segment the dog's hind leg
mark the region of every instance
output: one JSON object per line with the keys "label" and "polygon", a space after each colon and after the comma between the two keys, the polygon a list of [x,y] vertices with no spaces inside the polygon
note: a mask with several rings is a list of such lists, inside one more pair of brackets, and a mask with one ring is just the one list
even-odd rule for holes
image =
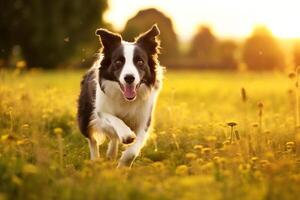
{"label": "dog's hind leg", "polygon": [[91,128],[89,130],[89,135],[88,140],[90,151],[90,156],[91,160],[94,160],[100,157],[99,149],[99,145],[101,145],[105,140],[105,135],[96,131],[95,129]]}
{"label": "dog's hind leg", "polygon": [[113,139],[109,142],[107,151],[106,155],[108,159],[112,160],[116,160],[118,153],[118,149],[119,141],[117,139]]}

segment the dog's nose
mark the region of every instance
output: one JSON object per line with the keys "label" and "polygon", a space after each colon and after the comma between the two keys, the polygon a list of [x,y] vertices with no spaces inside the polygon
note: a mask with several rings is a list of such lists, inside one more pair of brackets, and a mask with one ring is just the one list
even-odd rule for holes
{"label": "dog's nose", "polygon": [[127,75],[125,75],[124,79],[126,83],[130,84],[134,82],[135,78],[133,75],[129,74]]}

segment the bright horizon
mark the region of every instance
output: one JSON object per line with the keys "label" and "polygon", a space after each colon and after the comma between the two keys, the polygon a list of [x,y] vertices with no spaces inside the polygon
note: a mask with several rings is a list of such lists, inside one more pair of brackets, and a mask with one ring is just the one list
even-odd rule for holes
{"label": "bright horizon", "polygon": [[276,37],[283,38],[300,38],[300,25],[298,25],[300,20],[300,0],[276,0],[278,1],[266,0],[262,1],[256,0],[249,1],[233,0],[221,0],[199,1],[187,0],[183,1],[177,0],[109,0],[109,10],[104,14],[104,19],[111,24],[116,30],[121,31],[124,27],[128,19],[132,18],[139,10],[152,7],[156,8],[172,19],[174,28],[181,40],[189,40],[197,30],[200,25],[206,25],[210,26],[215,34],[219,37],[241,38],[246,37],[252,32],[254,27],[259,25],[263,25],[268,27]]}

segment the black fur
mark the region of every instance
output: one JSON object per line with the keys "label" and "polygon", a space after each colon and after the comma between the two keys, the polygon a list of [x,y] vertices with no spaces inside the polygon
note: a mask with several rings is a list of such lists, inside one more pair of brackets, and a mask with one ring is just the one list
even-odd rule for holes
{"label": "black fur", "polygon": [[140,35],[135,41],[137,46],[144,50],[147,53],[149,70],[150,70],[149,76],[146,77],[147,83],[147,85],[154,85],[156,80],[156,66],[159,64],[158,59],[158,54],[160,53],[159,48],[160,50],[160,41],[157,37],[160,33],[160,32],[156,24],[155,23],[150,30]]}
{"label": "black fur", "polygon": [[[101,80],[104,79],[118,82],[118,78],[122,70],[123,66],[125,62],[123,54],[123,48],[121,44],[117,45],[119,46],[115,46],[112,50],[111,48],[111,52],[108,52],[103,49],[103,58],[100,64],[102,66],[99,66],[100,70],[99,71],[99,76],[100,86],[101,84]],[[116,63],[117,59],[118,61],[122,61],[122,65],[117,65]]]}
{"label": "black fur", "polygon": [[81,132],[84,136],[89,137],[88,128],[89,124],[92,114],[93,110],[95,109],[93,103],[95,101],[96,89],[96,84],[94,81],[94,71],[90,70],[84,76],[82,81],[81,82],[81,89],[79,98],[78,103],[78,111],[77,115],[79,127]]}

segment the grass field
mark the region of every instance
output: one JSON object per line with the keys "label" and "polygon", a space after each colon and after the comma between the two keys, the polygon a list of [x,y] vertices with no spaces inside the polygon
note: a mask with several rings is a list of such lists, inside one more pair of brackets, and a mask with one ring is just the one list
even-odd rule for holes
{"label": "grass field", "polygon": [[[102,160],[90,162],[87,142],[79,132],[76,122],[76,102],[79,90],[79,83],[83,72],[73,71],[35,71],[24,73],[0,71],[0,200],[7,199],[117,199],[121,200],[132,199],[185,199],[190,200],[197,199],[256,199],[300,199],[300,133],[297,121],[296,94],[295,80],[291,80],[287,75],[274,73],[261,73],[257,74],[245,73],[191,72],[168,72],[165,77],[164,86],[157,106],[152,134],[142,152],[130,170],[115,170],[115,164],[104,159],[106,144],[101,147]],[[242,96],[241,87],[245,88],[245,92]]]}

